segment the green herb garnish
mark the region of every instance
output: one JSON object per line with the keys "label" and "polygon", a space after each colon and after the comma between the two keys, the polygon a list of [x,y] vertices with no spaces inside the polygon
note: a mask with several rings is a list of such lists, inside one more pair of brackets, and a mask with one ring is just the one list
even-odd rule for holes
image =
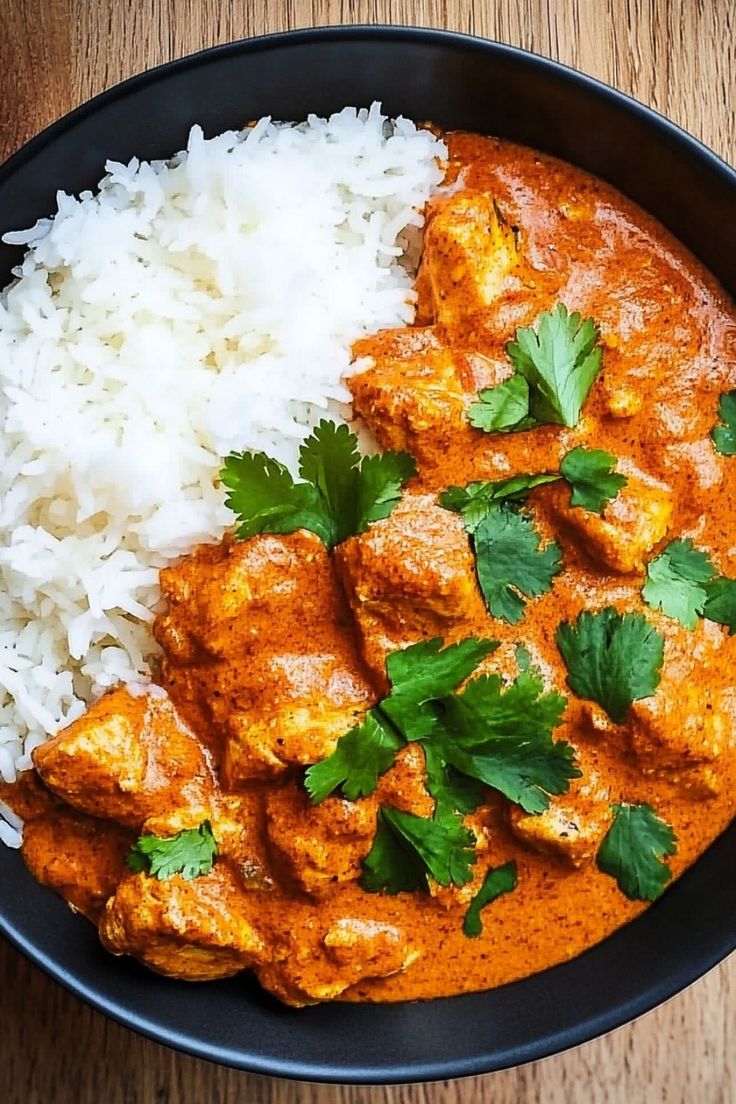
{"label": "green herb garnish", "polygon": [[540,596],[551,589],[553,578],[562,570],[561,549],[554,540],[542,547],[540,536],[529,517],[509,509],[499,509],[488,514],[475,530],[472,536],[478,579],[487,607],[494,616],[515,625],[523,616],[527,599]]}
{"label": "green herb garnish", "polygon": [[469,407],[468,418],[471,425],[486,432],[517,432],[535,427],[538,423],[529,414],[529,384],[521,374],[515,374],[494,387],[480,390],[477,401]]}
{"label": "green herb garnish", "polygon": [[385,806],[380,812],[375,840],[365,863],[362,884],[367,890],[393,892],[426,888],[428,877],[443,884],[463,884],[471,878],[474,840],[461,821],[482,802],[485,787],[494,788],[529,813],[540,813],[549,805],[550,795],[566,792],[570,779],[579,776],[571,745],[551,738],[565,708],[565,698],[554,692],[545,692],[540,674],[521,656],[518,678],[506,684],[497,674],[470,680],[460,693],[457,689],[498,643],[471,639],[443,648],[441,639],[423,642],[390,655],[386,663],[391,692],[367,714],[363,722],[340,739],[333,754],[307,769],[305,785],[313,802],[318,803],[340,786],[349,800],[374,792],[381,774],[391,767],[397,751],[409,741],[419,741],[425,753],[427,791],[436,800],[432,818],[416,817]]}
{"label": "green herb garnish", "polygon": [[720,423],[715,426],[711,432],[711,436],[716,450],[723,455],[728,456],[736,455],[736,390],[732,390],[721,395],[718,412]]}
{"label": "green herb garnish", "polygon": [[301,528],[314,532],[330,549],[353,534],[365,531],[372,522],[388,517],[400,498],[403,485],[416,471],[415,461],[405,452],[390,452],[361,458],[357,446],[357,438],[346,426],[322,420],[300,448],[299,472],[303,482],[295,482],[285,466],[263,453],[231,453],[225,460],[220,476],[229,493],[225,503],[238,517],[237,537],[245,539],[261,532],[290,533]]}
{"label": "green herb garnish", "polygon": [[703,616],[710,620],[728,627],[730,636],[736,633],[736,579],[717,577],[706,585],[707,598],[703,610]]}
{"label": "green herb garnish", "polygon": [[566,703],[565,698],[553,691],[546,693],[539,673],[531,667],[520,673],[515,680],[505,685],[498,675],[482,676],[470,682],[463,691],[445,700],[442,719],[424,745],[436,754],[439,761],[453,767],[457,773],[495,789],[530,814],[542,813],[548,806],[551,794],[566,793],[571,778],[581,776],[574,762],[574,749],[564,741],[551,739],[553,730],[560,722]]}
{"label": "green herb garnish", "polygon": [[517,884],[517,874],[515,862],[511,861],[501,866],[488,869],[481,887],[472,900],[466,912],[463,923],[463,933],[470,938],[477,937],[482,933],[483,927],[481,910],[501,896],[514,890]]}
{"label": "green herb garnish", "polygon": [[647,565],[647,579],[642,592],[645,602],[654,609],[659,609],[691,630],[696,626],[698,617],[704,615],[709,593],[709,585],[716,575],[715,569],[707,553],[695,548],[692,541],[678,539],[669,543],[658,556]]}
{"label": "green herb garnish", "polygon": [[553,577],[562,570],[560,546],[553,540],[544,546],[531,518],[517,509],[532,488],[557,480],[557,475],[545,473],[533,475],[520,475],[494,482],[474,482],[464,488],[453,486],[439,496],[439,502],[445,508],[460,514],[470,539],[475,558],[477,577],[487,608],[494,616],[513,624],[522,619],[527,598],[537,597],[551,590]]}
{"label": "green herb garnish", "polygon": [[663,660],[664,642],[660,633],[639,613],[619,614],[612,606],[595,613],[585,611],[580,614],[575,625],[565,622],[558,627],[556,640],[568,669],[568,684],[579,697],[597,701],[615,723],[623,723],[632,702],[653,695],[660,681],[660,671]]}
{"label": "green herb garnish", "polygon": [[349,800],[374,792],[380,775],[392,765],[396,752],[409,740],[419,739],[428,734],[436,722],[435,702],[447,696],[471,674],[482,660],[498,646],[497,642],[471,638],[443,649],[441,639],[425,641],[391,654],[387,660],[387,674],[391,688],[389,695],[371,709],[361,723],[339,739],[336,749],[331,755],[310,767],[306,772],[305,785],[312,801],[318,804],[340,786]]}
{"label": "green herb garnish", "polygon": [[520,431],[542,424],[556,424],[572,427],[578,424],[582,406],[601,367],[601,351],[598,345],[599,331],[591,317],[582,322],[579,312],[569,314],[564,304],[560,303],[550,312],[541,312],[535,327],[524,327],[517,330],[514,340],[507,345],[507,351],[516,373],[497,387],[480,391],[478,402],[470,406],[469,419],[472,425],[490,432]]}
{"label": "green herb garnish", "polygon": [[620,473],[615,472],[616,458],[603,450],[589,449],[578,447],[567,453],[561,462],[560,469],[562,475],[571,487],[570,506],[580,507],[590,512],[602,514],[606,506],[627,483],[627,477]]}
{"label": "green herb garnish", "polygon": [[184,830],[170,837],[160,837],[150,834],[143,834],[134,845],[127,859],[128,868],[135,873],[144,872],[160,880],[165,880],[179,873],[185,880],[191,880],[210,871],[217,853],[217,845],[208,819],[197,828]]}
{"label": "green herb garnish", "polygon": [[621,891],[630,899],[652,901],[661,895],[671,878],[671,870],[662,858],[676,854],[676,837],[671,827],[657,816],[648,804],[622,804],[613,805],[613,822],[598,851],[597,864],[600,870],[615,878]]}
{"label": "green herb garnish", "polygon": [[475,838],[472,832],[463,826],[460,816],[441,821],[419,817],[384,805],[379,811],[377,828],[372,847],[363,864],[362,887],[371,892],[384,892],[395,894],[404,891],[427,890],[429,876],[441,885],[463,885],[472,879],[472,866],[476,860],[474,849]]}
{"label": "green herb garnish", "polygon": [[555,473],[540,473],[538,474],[522,474],[495,481],[479,481],[473,482],[464,487],[452,486],[440,494],[439,501],[444,508],[460,514],[467,530],[472,533],[484,519],[492,508],[503,504],[518,504],[523,502],[531,490],[539,486],[558,481],[560,476]]}

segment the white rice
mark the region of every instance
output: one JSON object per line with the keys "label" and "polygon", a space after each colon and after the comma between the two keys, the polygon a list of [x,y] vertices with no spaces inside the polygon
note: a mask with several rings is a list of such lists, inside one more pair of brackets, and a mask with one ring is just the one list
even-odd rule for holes
{"label": "white rice", "polygon": [[[167,162],[108,163],[97,193],[58,194],[58,214],[4,240],[29,246],[15,281],[0,297],[0,777],[9,782],[30,765],[31,749],[84,711],[86,703],[118,681],[145,683],[156,648],[149,630],[159,602],[158,570],[201,541],[218,539],[231,522],[216,478],[223,456],[233,449],[262,449],[293,467],[300,441],[319,416],[345,417],[351,342],[366,333],[412,321],[414,297],[403,251],[406,228],[422,226],[421,208],[441,180],[445,147],[436,137],[405,119],[387,121],[376,104],[368,111],[348,108],[325,121],[312,116],[298,127],[263,119],[248,130],[207,139],[193,126],[186,150]],[[0,840],[18,845],[18,822],[6,814],[0,822]]]}

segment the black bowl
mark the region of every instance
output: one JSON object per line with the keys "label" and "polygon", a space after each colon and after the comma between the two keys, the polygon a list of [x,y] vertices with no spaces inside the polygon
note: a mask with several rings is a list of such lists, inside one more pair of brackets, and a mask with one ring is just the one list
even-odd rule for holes
{"label": "black bowl", "polygon": [[[655,215],[709,267],[732,294],[736,291],[736,174],[706,148],[660,116],[594,80],[520,50],[459,35],[411,29],[350,27],[295,32],[218,47],[129,80],[62,119],[28,144],[0,170],[0,231],[26,226],[53,210],[56,189],[77,192],[98,182],[105,158],[163,157],[184,146],[190,124],[199,121],[210,136],[262,114],[290,120],[379,99],[387,112],[505,137],[555,154],[608,180]],[[736,826],[725,832],[675,885],[641,917],[577,959],[527,979],[484,993],[430,1002],[378,1006],[333,1004],[295,1012],[279,1005],[247,978],[196,986],[159,979],[131,961],[114,959],[100,949],[94,929],[31,879],[18,854],[0,847],[0,931],[42,968],[96,1008],[156,1040],[204,1058],[258,1072],[308,1080],[367,1083],[430,1080],[487,1072],[545,1056],[597,1036],[652,1008],[702,975],[736,946]],[[0,248],[0,287],[5,283],[20,251]]]}

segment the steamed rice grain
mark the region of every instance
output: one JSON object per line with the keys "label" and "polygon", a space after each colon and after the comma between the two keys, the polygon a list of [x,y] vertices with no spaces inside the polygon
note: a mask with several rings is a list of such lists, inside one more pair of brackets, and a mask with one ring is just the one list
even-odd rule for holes
{"label": "steamed rice grain", "polygon": [[[206,140],[199,126],[190,132],[187,150],[167,162],[108,163],[98,192],[76,198],[59,193],[57,215],[5,240],[29,246],[14,283],[0,297],[0,415],[3,427],[0,484],[0,777],[10,782],[29,765],[32,748],[80,714],[91,699],[120,680],[136,686],[148,681],[156,650],[150,626],[159,602],[158,570],[202,541],[218,539],[230,522],[217,477],[222,457],[233,449],[262,449],[294,468],[299,444],[319,416],[346,417],[351,343],[364,334],[412,321],[413,293],[404,249],[409,235],[422,225],[422,207],[441,179],[445,145],[404,118],[388,122],[375,105],[294,126],[262,119],[253,127]],[[0,840],[18,844],[18,824],[7,816],[0,823]]]}

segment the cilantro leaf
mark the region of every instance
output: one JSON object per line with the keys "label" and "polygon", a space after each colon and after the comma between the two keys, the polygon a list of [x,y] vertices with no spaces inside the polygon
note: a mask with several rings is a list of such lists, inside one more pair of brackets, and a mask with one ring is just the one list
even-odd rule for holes
{"label": "cilantro leaf", "polygon": [[606,506],[627,483],[627,476],[613,471],[617,458],[602,450],[578,447],[568,452],[561,462],[560,469],[562,475],[571,487],[570,506],[581,507],[591,512],[602,514]]}
{"label": "cilantro leaf", "polygon": [[370,851],[363,861],[363,871],[360,881],[360,886],[369,892],[384,892],[394,895],[401,892],[411,892],[428,888],[426,867],[421,858],[412,847],[408,845],[401,835],[396,833],[381,807],[379,811],[376,831]]}
{"label": "cilantro leaf", "polygon": [[427,776],[427,789],[436,802],[434,819],[442,822],[448,817],[454,817],[457,813],[464,814],[471,813],[482,803],[485,789],[484,785],[476,780],[461,774],[448,764],[441,753],[441,749],[426,740],[422,745],[424,750]]}
{"label": "cilantro leaf", "polygon": [[407,741],[420,739],[431,731],[436,721],[436,712],[433,703],[449,694],[470,675],[480,662],[498,646],[498,642],[470,638],[443,648],[441,639],[434,638],[393,653],[387,658],[387,674],[391,688],[390,693],[367,713],[363,721],[339,739],[335,752],[307,769],[305,785],[312,801],[318,804],[341,785],[348,800],[368,795],[376,789],[379,776],[392,766],[396,753]]}
{"label": "cilantro leaf", "polygon": [[597,344],[599,332],[592,318],[582,321],[579,312],[568,313],[564,304],[558,303],[553,312],[542,312],[537,321],[537,328],[525,327],[517,330],[514,341],[508,344],[507,351],[516,370],[529,384],[529,414],[538,424],[551,423],[572,427],[578,423],[583,403],[601,367],[601,351]]}
{"label": "cilantro leaf", "polygon": [[721,395],[718,413],[721,424],[716,425],[710,433],[716,450],[723,455],[728,456],[736,455],[736,390],[732,390]]}
{"label": "cilantro leaf", "polygon": [[541,676],[529,667],[505,688],[498,675],[483,676],[470,682],[463,692],[444,701],[445,712],[439,726],[425,742],[425,748],[433,748],[438,757],[461,773],[497,790],[530,813],[543,812],[549,804],[549,795],[567,792],[570,779],[581,775],[574,763],[574,750],[568,743],[552,740],[552,731],[560,722],[566,703],[564,698],[555,692],[545,693]]}
{"label": "cilantro leaf", "polygon": [[505,432],[525,430],[541,424],[558,424],[572,428],[578,423],[582,406],[601,367],[601,351],[598,345],[599,332],[591,317],[582,322],[579,312],[569,313],[564,304],[558,303],[552,312],[541,312],[535,327],[523,327],[516,330],[515,339],[507,344],[507,352],[515,370],[515,374],[494,388],[485,389],[479,393],[479,400],[471,405],[468,416],[471,425],[489,432]]}
{"label": "cilantro leaf", "polygon": [[550,591],[553,577],[562,570],[560,546],[553,540],[542,548],[540,537],[530,518],[507,507],[499,507],[490,511],[477,526],[471,536],[475,555],[478,580],[486,605],[493,616],[514,624],[522,618],[527,598],[536,597]]}
{"label": "cilantro leaf", "polygon": [[303,528],[314,532],[330,549],[354,533],[364,532],[371,522],[387,517],[400,497],[402,485],[416,470],[414,460],[406,453],[390,452],[360,460],[356,436],[345,426],[322,420],[300,448],[299,471],[304,482],[296,483],[283,465],[262,453],[231,453],[225,460],[220,475],[228,493],[225,504],[240,518],[236,533],[241,540],[261,532],[287,533]]}
{"label": "cilantro leaf", "polygon": [[439,496],[439,502],[445,508],[461,515],[475,555],[477,577],[487,607],[492,614],[513,624],[522,618],[525,605],[524,597],[535,597],[550,590],[552,578],[561,570],[561,549],[553,540],[542,549],[539,535],[529,517],[515,509],[535,487],[555,481],[560,477],[552,473],[536,474],[521,474],[493,482],[476,481],[464,487],[452,486]]}
{"label": "cilantro leaf", "polygon": [[708,585],[714,579],[715,570],[708,554],[694,547],[690,539],[671,541],[657,557],[647,565],[647,579],[642,592],[645,602],[652,608],[661,610],[691,630],[696,626],[698,615],[703,616],[709,594]]}
{"label": "cilantro leaf", "polygon": [[710,620],[728,627],[730,636],[736,633],[736,580],[724,577],[719,577],[709,582],[706,586],[707,599],[703,609],[703,616]]}
{"label": "cilantro leaf", "polygon": [[127,860],[128,868],[135,873],[145,872],[161,881],[179,873],[187,881],[211,871],[217,850],[217,846],[210,823],[207,819],[195,829],[184,830],[170,837],[160,837],[150,834],[143,834],[133,846]]}
{"label": "cilantro leaf", "polygon": [[353,801],[359,797],[371,794],[377,786],[379,777],[392,766],[396,753],[404,744],[402,737],[375,712],[371,710],[366,715],[362,722],[340,738],[335,751],[329,756],[308,768],[305,777],[305,786],[312,802],[318,804],[341,785],[346,799]]}
{"label": "cilantro leaf", "polygon": [[231,453],[225,460],[219,476],[229,492],[224,503],[241,519],[235,533],[239,539],[246,539],[261,532],[286,533],[305,528],[317,534],[328,545],[332,536],[332,525],[316,488],[309,484],[296,484],[285,466],[262,453]]}
{"label": "cilantro leaf", "polygon": [[469,407],[468,418],[471,425],[487,432],[516,432],[535,427],[537,423],[529,414],[529,385],[524,377],[517,373],[494,387],[480,390],[477,401]]}
{"label": "cilantro leaf", "polygon": [[441,885],[463,885],[472,879],[472,866],[476,860],[474,849],[475,838],[472,832],[463,825],[460,817],[439,821],[423,818],[383,805],[379,811],[377,830],[372,847],[363,864],[362,887],[371,892],[387,892],[391,894],[419,889],[427,889],[430,877]]}
{"label": "cilantro leaf", "polygon": [[502,502],[519,503],[523,501],[531,490],[538,486],[557,481],[560,477],[552,472],[538,474],[520,474],[504,479],[490,482],[480,481],[473,482],[464,487],[452,486],[440,494],[439,499],[440,505],[447,509],[460,514],[468,532],[474,532],[492,508]]}
{"label": "cilantro leaf", "polygon": [[529,665],[512,681],[505,686],[498,674],[478,677],[468,684],[462,693],[455,697],[464,709],[474,712],[482,724],[481,741],[490,738],[504,738],[517,735],[533,740],[542,732],[549,735],[560,722],[566,706],[566,699],[555,691],[545,691],[543,679],[536,669]]}
{"label": "cilantro leaf", "polygon": [[568,668],[568,684],[579,697],[597,701],[615,723],[623,723],[631,703],[654,693],[660,681],[660,669],[663,661],[664,641],[660,633],[639,613],[619,614],[612,606],[595,613],[583,611],[574,626],[567,622],[560,623],[556,636],[557,644]]}
{"label": "cilantro leaf", "polygon": [[351,527],[355,520],[355,507],[356,473],[360,460],[356,436],[345,426],[322,420],[302,444],[299,453],[299,474],[304,481],[315,488],[323,504],[331,526],[330,545],[338,544],[354,531]]}
{"label": "cilantro leaf", "polygon": [[443,639],[434,638],[392,653],[387,657],[386,668],[391,688],[390,694],[379,703],[379,709],[403,735],[406,740],[416,740],[431,731],[436,719],[435,711],[425,708],[428,704],[452,693],[472,673],[482,660],[499,646],[497,641],[470,638],[443,648]]}
{"label": "cilantro leaf", "polygon": [[671,871],[662,858],[676,854],[676,837],[671,827],[657,816],[648,804],[624,804],[613,804],[613,822],[598,851],[597,864],[600,870],[615,878],[621,891],[630,899],[653,901],[663,892],[671,877]]}
{"label": "cilantro leaf", "polygon": [[387,518],[400,500],[403,486],[406,481],[416,474],[416,465],[414,460],[408,453],[402,452],[388,451],[381,454],[364,457],[361,463],[357,491],[357,518],[355,532],[364,532],[372,522]]}
{"label": "cilantro leaf", "polygon": [[481,916],[482,909],[502,895],[513,891],[517,884],[517,877],[516,864],[512,861],[498,867],[490,867],[487,871],[482,884],[477,893],[473,898],[466,912],[463,923],[463,933],[470,938],[477,937],[482,933],[483,927]]}

